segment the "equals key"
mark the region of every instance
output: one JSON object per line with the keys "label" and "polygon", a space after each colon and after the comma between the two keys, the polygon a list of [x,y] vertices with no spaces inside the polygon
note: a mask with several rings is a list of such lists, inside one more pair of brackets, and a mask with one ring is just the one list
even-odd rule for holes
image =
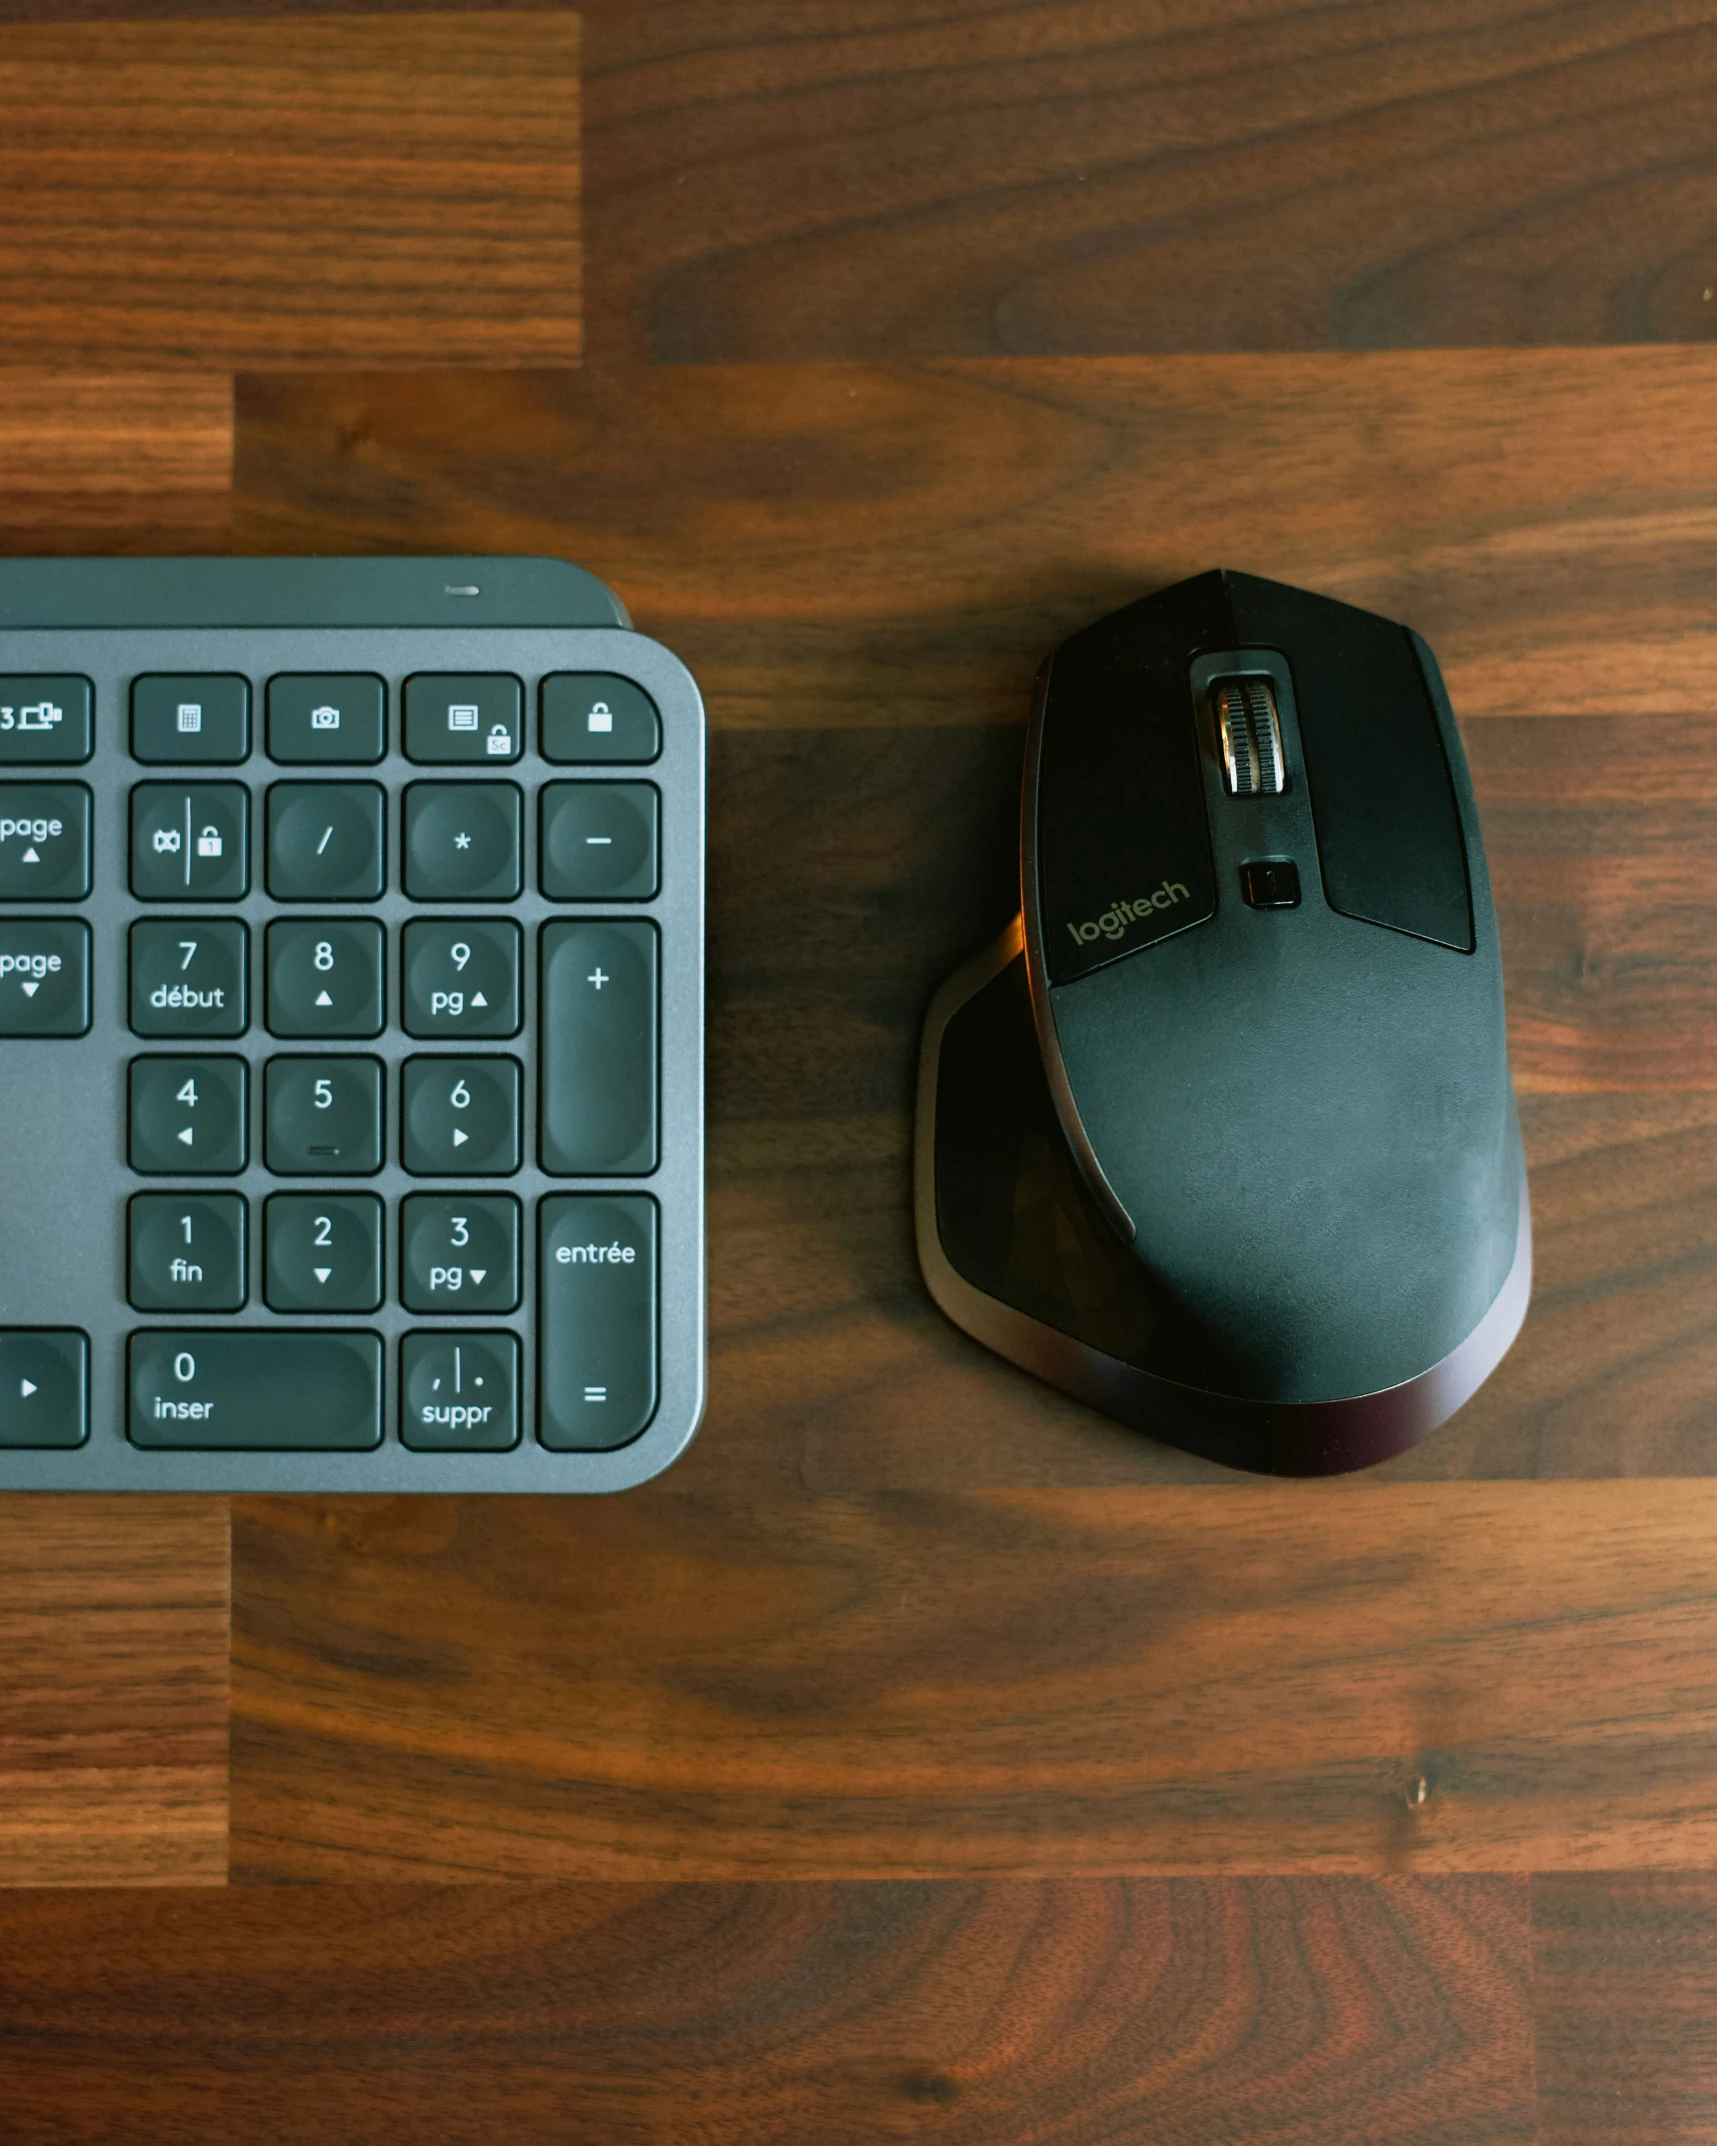
{"label": "equals key", "polygon": [[565,1195],[546,1198],[541,1206],[540,1439],[552,1451],[605,1450],[629,1443],[649,1425],[658,1404],[657,1205],[647,1195]]}

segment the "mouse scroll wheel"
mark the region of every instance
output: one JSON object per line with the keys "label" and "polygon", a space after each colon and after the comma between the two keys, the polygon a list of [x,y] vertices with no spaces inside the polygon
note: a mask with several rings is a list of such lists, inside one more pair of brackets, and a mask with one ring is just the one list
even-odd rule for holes
{"label": "mouse scroll wheel", "polygon": [[1271,680],[1259,675],[1217,681],[1211,689],[1227,791],[1236,797],[1280,793],[1286,788],[1285,765],[1280,725]]}

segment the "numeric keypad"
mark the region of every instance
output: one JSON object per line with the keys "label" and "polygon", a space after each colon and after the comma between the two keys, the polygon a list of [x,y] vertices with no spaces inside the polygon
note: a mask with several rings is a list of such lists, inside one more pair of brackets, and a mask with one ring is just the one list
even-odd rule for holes
{"label": "numeric keypad", "polygon": [[[0,684],[0,1091],[14,1108],[17,1191],[1,1232],[0,1487],[598,1490],[645,1479],[683,1445],[701,1404],[702,745],[696,690],[593,583],[551,561],[221,561],[125,564],[88,588],[24,594],[94,621],[109,593],[127,606],[118,626],[28,627]],[[17,624],[14,569],[0,559],[0,619]],[[681,1311],[662,1317],[660,1281],[671,1272]],[[665,1081],[662,1035],[684,1039]]]}

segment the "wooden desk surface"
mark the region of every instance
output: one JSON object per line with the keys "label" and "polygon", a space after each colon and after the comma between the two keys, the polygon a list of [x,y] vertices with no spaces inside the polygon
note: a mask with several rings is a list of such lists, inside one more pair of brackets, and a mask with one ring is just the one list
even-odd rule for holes
{"label": "wooden desk surface", "polygon": [[[602,573],[701,677],[711,714],[711,1411],[686,1460],[622,1501],[0,1500],[0,2141],[958,2141],[977,2145],[1717,2141],[1717,624],[1717,27],[1704,0],[1318,4],[691,0],[434,14],[111,0],[0,0],[0,540],[8,550],[548,550]],[[1540,1263],[1528,1327],[1492,1383],[1424,1447],[1355,1481],[1245,1481],[1123,1432],[988,1358],[935,1313],[916,1274],[907,1202],[915,1037],[934,983],[1008,916],[1023,710],[1035,663],[1066,631],[1138,594],[1219,562],[1307,584],[1412,621],[1438,647],[1465,730],[1498,893]]]}

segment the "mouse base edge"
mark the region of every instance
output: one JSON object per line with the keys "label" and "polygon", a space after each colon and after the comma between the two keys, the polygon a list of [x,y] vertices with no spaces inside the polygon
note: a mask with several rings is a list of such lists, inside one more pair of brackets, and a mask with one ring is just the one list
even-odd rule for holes
{"label": "mouse base edge", "polygon": [[1331,1476],[1370,1467],[1409,1449],[1451,1417],[1492,1374],[1522,1328],[1532,1293],[1532,1237],[1528,1191],[1522,1175],[1516,1250],[1508,1273],[1486,1312],[1453,1350],[1413,1378],[1377,1391],[1322,1402],[1264,1403],[1182,1384],[1137,1367],[980,1289],[956,1268],[944,1248],[938,1223],[935,1134],[942,1039],[953,1016],[1022,954],[1023,931],[1017,916],[996,942],[955,971],[938,990],[927,1015],[921,1046],[914,1143],[914,1216],[920,1267],[934,1302],[957,1327],[1015,1366],[1119,1422],[1167,1444],[1239,1471],[1281,1477]]}

